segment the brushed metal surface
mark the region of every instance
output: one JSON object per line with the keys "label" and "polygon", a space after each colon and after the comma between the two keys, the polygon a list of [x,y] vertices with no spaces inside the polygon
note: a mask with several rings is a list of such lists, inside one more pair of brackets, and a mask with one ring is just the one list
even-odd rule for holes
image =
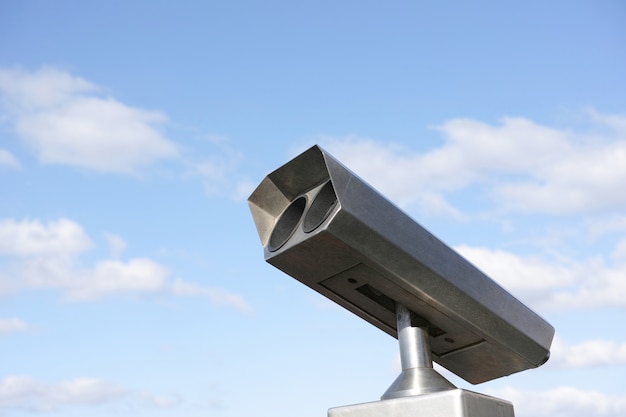
{"label": "brushed metal surface", "polygon": [[249,197],[249,206],[263,246],[266,261],[392,336],[397,337],[394,303],[400,303],[429,323],[433,360],[468,381],[475,384],[539,366],[547,360],[554,332],[553,327],[474,266],[412,219],[320,147],[314,146],[268,175]]}
{"label": "brushed metal surface", "polygon": [[402,372],[381,397],[382,400],[418,395],[428,394],[457,388],[453,384],[433,369],[431,349],[427,323],[423,319],[418,318],[403,305],[397,303],[396,308],[398,339]]}
{"label": "brushed metal surface", "polygon": [[510,402],[470,391],[457,389],[431,394],[393,399],[332,408],[328,410],[328,417],[443,417],[514,417],[514,408]]}

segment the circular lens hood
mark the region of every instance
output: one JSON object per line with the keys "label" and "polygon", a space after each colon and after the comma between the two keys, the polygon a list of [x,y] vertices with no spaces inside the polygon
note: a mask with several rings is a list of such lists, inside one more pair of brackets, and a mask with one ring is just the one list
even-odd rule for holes
{"label": "circular lens hood", "polygon": [[269,239],[268,247],[269,251],[274,252],[283,246],[289,239],[295,231],[304,213],[306,206],[306,197],[300,196],[290,203],[280,216],[274,227]]}
{"label": "circular lens hood", "polygon": [[327,181],[321,188],[313,200],[305,216],[303,223],[303,229],[305,233],[310,233],[321,225],[329,216],[337,204],[338,200],[333,186],[331,181]]}

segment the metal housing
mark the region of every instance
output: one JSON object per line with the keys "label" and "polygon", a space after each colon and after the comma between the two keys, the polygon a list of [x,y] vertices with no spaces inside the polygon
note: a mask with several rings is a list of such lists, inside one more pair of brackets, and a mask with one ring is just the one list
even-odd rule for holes
{"label": "metal housing", "polygon": [[401,303],[428,323],[433,360],[469,382],[475,384],[539,366],[547,360],[554,332],[553,327],[453,250],[439,240],[321,148],[314,146],[268,175],[250,196],[248,201],[263,246],[266,261],[392,336],[397,337],[395,303]]}
{"label": "metal housing", "polygon": [[407,397],[332,408],[328,410],[328,417],[367,417],[382,416],[407,417],[514,417],[514,405],[507,401],[470,391],[460,389],[456,389],[431,394]]}

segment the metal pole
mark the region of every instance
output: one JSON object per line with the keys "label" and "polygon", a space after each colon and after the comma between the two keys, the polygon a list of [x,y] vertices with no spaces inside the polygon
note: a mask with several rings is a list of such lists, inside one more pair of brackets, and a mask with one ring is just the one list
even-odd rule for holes
{"label": "metal pole", "polygon": [[402,372],[383,395],[381,399],[385,400],[395,398],[419,395],[430,393],[455,389],[456,387],[433,369],[430,342],[427,326],[420,327],[412,325],[412,312],[402,305],[396,302],[397,328]]}
{"label": "metal pole", "polygon": [[400,350],[401,366],[403,371],[412,368],[433,368],[429,338],[427,329],[420,327],[413,327],[411,324],[411,312],[404,306],[398,303],[396,307],[397,317],[397,326],[399,346]]}

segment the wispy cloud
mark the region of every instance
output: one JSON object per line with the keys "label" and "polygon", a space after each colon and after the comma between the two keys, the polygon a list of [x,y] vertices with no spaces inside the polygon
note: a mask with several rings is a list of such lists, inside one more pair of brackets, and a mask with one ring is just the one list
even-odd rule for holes
{"label": "wispy cloud", "polygon": [[17,375],[11,375],[0,379],[0,409],[7,410],[16,410],[32,412],[57,412],[70,407],[81,406],[115,405],[123,402],[141,406],[164,409],[173,407],[181,403],[177,396],[157,395],[146,391],[136,392],[124,387],[99,378],[90,378],[84,377],[71,379],[54,383],[43,382],[29,376]]}
{"label": "wispy cloud", "polygon": [[319,138],[323,145],[364,178],[401,205],[418,204],[432,211],[458,216],[458,210],[444,198],[447,194],[473,186],[482,186],[498,208],[513,212],[549,213],[583,213],[597,210],[626,209],[626,195],[622,189],[626,179],[626,115],[606,115],[590,110],[587,114],[589,129],[578,132],[544,126],[523,118],[504,118],[498,126],[470,119],[453,119],[433,128],[442,133],[444,140],[442,146],[420,153],[398,145],[386,144],[356,136]]}
{"label": "wispy cloud", "polygon": [[219,288],[212,288],[193,283],[182,281],[184,280],[177,279],[172,282],[170,288],[171,292],[175,295],[184,296],[198,296],[206,298],[212,302],[213,304],[234,307],[240,311],[245,313],[249,313],[252,311],[251,307],[242,296],[230,292]]}
{"label": "wispy cloud", "polygon": [[1,219],[0,224],[0,254],[19,256],[46,255],[52,254],[61,256],[72,255],[85,251],[93,244],[80,225],[67,219],[62,219],[44,224],[36,220],[27,220],[17,221],[13,219]]}
{"label": "wispy cloud", "polygon": [[112,258],[119,258],[123,253],[126,250],[127,244],[123,238],[115,234],[110,233],[106,233],[105,238],[109,247],[109,250]]}
{"label": "wispy cloud", "polygon": [[15,158],[13,154],[5,149],[0,149],[0,167],[2,167],[14,169],[18,169],[22,166],[21,165],[17,159]]}
{"label": "wispy cloud", "polygon": [[156,395],[149,392],[143,392],[138,396],[144,403],[152,407],[163,409],[171,408],[181,403],[181,399],[177,396],[167,395]]}
{"label": "wispy cloud", "polygon": [[[27,290],[52,289],[60,291],[67,301],[88,301],[118,294],[167,294],[177,296],[197,296],[207,298],[212,304],[234,308],[244,313],[249,313],[252,309],[242,297],[226,290],[189,282],[180,279],[172,280],[168,268],[153,260],[146,258],[134,258],[129,260],[113,259],[105,259],[94,262],[92,266],[81,266],[80,255],[92,246],[92,241],[80,225],[70,219],[61,219],[44,223],[37,220],[19,220],[9,219],[0,221],[0,255],[8,256],[9,262],[0,263],[0,293],[14,293]],[[115,236],[113,243],[116,252],[123,241],[120,237]]]}
{"label": "wispy cloud", "polygon": [[43,68],[33,73],[17,69],[0,69],[0,92],[3,98],[2,102],[17,136],[33,149],[42,163],[72,165],[103,172],[132,173],[159,160],[178,157],[180,151],[178,146],[163,135],[161,127],[168,119],[163,113],[146,110],[124,104],[112,97],[104,95],[100,87],[79,77],[55,68]]}
{"label": "wispy cloud", "polygon": [[205,193],[210,196],[225,195],[237,200],[241,199],[240,190],[242,179],[239,170],[243,159],[243,155],[235,149],[227,138],[219,135],[206,135],[195,141],[199,149],[206,149],[206,152],[195,152],[194,155],[185,155],[184,161],[185,165],[185,177],[190,178],[197,178],[202,182]]}
{"label": "wispy cloud", "polygon": [[[242,158],[240,154],[231,147],[227,138],[217,135],[201,135],[194,137],[196,148],[190,150],[166,136],[165,129],[169,124],[167,115],[163,112],[144,109],[124,103],[107,93],[106,89],[67,71],[51,67],[44,67],[35,71],[0,68],[0,119],[9,124],[17,137],[33,151],[41,163],[74,166],[99,172],[135,175],[160,161],[175,161],[181,177],[191,177],[199,179],[208,195],[230,195],[235,198],[240,198],[235,184],[241,181],[237,173]],[[22,165],[9,150],[0,149],[0,167],[16,169]]]}
{"label": "wispy cloud", "polygon": [[610,265],[600,257],[593,257],[585,260],[549,259],[537,256],[523,256],[504,251],[463,245],[455,248],[458,252],[469,260],[508,290],[535,308],[542,311],[557,311],[611,307],[626,308],[626,283],[623,278],[626,274],[626,263],[620,262]]}
{"label": "wispy cloud", "polygon": [[14,318],[0,318],[0,336],[6,335],[19,332],[23,332],[30,329],[30,325],[26,322],[20,319]]}
{"label": "wispy cloud", "polygon": [[569,386],[563,386],[552,389],[537,391],[522,390],[515,388],[506,388],[493,391],[488,394],[513,402],[516,416],[541,417],[620,417],[626,415],[626,395],[612,395],[598,391],[585,390]]}
{"label": "wispy cloud", "polygon": [[588,340],[575,344],[569,344],[556,335],[551,348],[551,356],[547,366],[558,368],[576,368],[606,366],[614,366],[626,364],[626,342],[618,342],[613,340],[601,339]]}
{"label": "wispy cloud", "polygon": [[118,400],[128,394],[127,390],[121,387],[96,378],[78,378],[54,384],[50,384],[38,381],[31,377],[25,376],[7,376],[0,380],[0,407],[4,409],[13,409],[44,412],[55,411],[65,406],[78,405],[93,405],[106,403]]}

